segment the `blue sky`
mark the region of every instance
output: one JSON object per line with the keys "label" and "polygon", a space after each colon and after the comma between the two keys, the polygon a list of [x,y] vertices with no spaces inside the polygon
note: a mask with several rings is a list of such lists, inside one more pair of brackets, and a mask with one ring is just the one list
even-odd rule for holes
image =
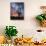
{"label": "blue sky", "polygon": [[13,11],[17,11],[22,13],[23,15],[24,13],[24,3],[13,3],[15,2],[11,3],[11,8]]}

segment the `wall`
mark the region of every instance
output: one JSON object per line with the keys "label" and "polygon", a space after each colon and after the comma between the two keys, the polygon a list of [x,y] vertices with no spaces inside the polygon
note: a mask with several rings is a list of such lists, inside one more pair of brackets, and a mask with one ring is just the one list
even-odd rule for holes
{"label": "wall", "polygon": [[[36,15],[41,13],[40,6],[46,5],[46,0],[0,0],[0,34],[4,34],[4,29],[6,25],[12,25],[16,26],[19,33],[18,32],[18,36],[21,36],[23,34],[25,36],[30,36],[35,33],[36,33],[36,29],[41,29],[46,30],[46,29],[39,26],[35,18]],[[26,19],[22,20],[10,20],[10,2],[24,2],[25,6],[23,7],[25,7],[25,11],[23,12],[25,12],[24,17]]]}

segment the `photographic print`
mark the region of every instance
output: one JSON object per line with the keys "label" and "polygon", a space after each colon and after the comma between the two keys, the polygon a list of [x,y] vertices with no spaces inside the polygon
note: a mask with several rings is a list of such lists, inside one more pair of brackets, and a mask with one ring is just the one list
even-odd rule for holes
{"label": "photographic print", "polygon": [[13,20],[24,20],[24,2],[11,2],[10,5],[10,19]]}

